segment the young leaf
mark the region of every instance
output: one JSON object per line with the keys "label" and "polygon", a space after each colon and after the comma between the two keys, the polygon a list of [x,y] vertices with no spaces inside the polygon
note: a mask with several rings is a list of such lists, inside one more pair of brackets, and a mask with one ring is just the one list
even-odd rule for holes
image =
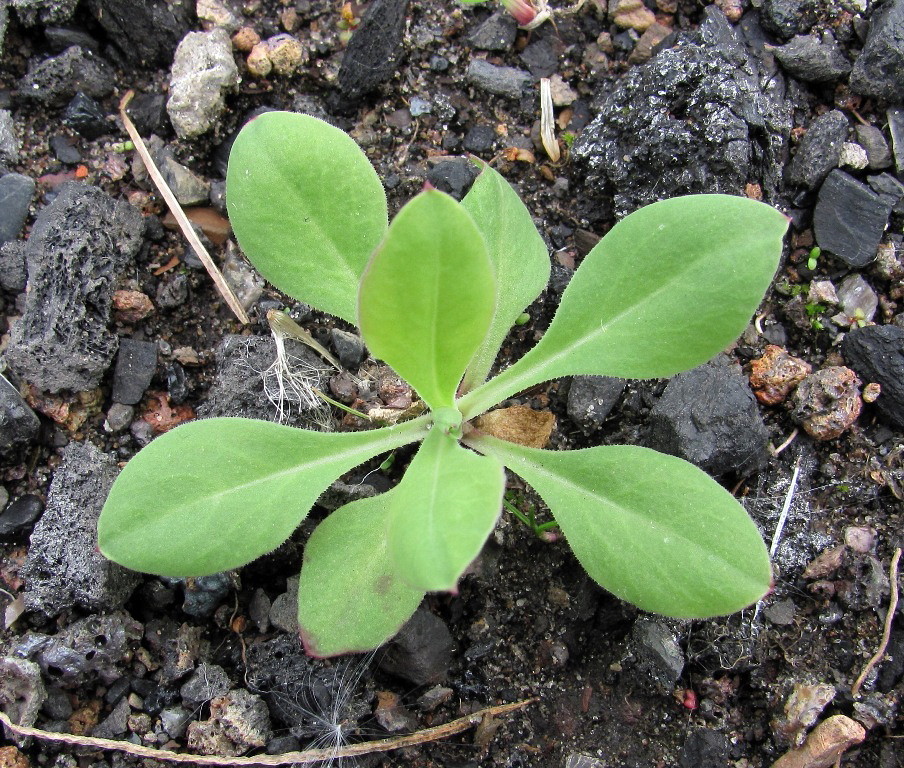
{"label": "young leaf", "polygon": [[694,195],[661,201],[636,211],[614,226],[586,257],[566,289],[553,322],[540,342],[512,367],[458,402],[466,420],[514,393],[539,382],[567,375],[602,375],[625,378],[667,377],[705,362],[739,336],[758,305],[777,267],[788,219],[770,206],[742,197],[722,195]]}
{"label": "young leaf", "polygon": [[771,574],[768,554],[756,526],[738,502],[705,473],[684,460],[638,446],[606,446],[563,452],[537,450],[483,436],[469,439],[467,443],[496,458],[527,481],[545,501],[577,557],[590,576],[615,595],[648,611],[681,618],[701,618],[732,613],[759,600],[770,586]]}
{"label": "young leaf", "polygon": [[500,463],[492,458],[474,453],[462,447],[455,438],[434,427],[427,436],[400,483],[394,490],[390,508],[389,545],[396,573],[413,587],[427,591],[452,590],[469,563],[476,558],[499,517],[504,486],[504,472]]}
{"label": "young leaf", "polygon": [[398,578],[388,552],[387,531],[390,501],[394,490],[375,497],[360,499],[341,507],[319,524],[306,544],[299,585],[298,619],[306,650],[319,657],[362,651],[377,647],[393,636],[416,610],[424,595],[422,590],[414,589]]}
{"label": "young leaf", "polygon": [[359,327],[371,353],[382,359],[411,384],[432,410],[453,406],[456,390],[467,365],[487,332],[495,303],[495,281],[483,238],[470,216],[453,198],[436,190],[427,190],[405,205],[394,219],[383,242],[374,254],[361,281],[359,297]]}
{"label": "young leaf", "polygon": [[421,438],[425,431],[425,418],[389,428],[359,433],[318,433],[255,420],[236,418],[216,418],[186,423],[154,440],[129,462],[114,483],[98,522],[99,547],[106,557],[130,569],[171,577],[196,577],[239,567],[276,548],[291,534],[332,480],[373,456]]}
{"label": "young leaf", "polygon": [[469,366],[462,383],[462,391],[467,392],[485,381],[503,341],[521,313],[544,289],[549,279],[550,263],[547,248],[523,202],[504,177],[485,163],[480,162],[481,172],[461,204],[469,212],[485,239],[497,281],[497,303],[490,328]]}
{"label": "young leaf", "polygon": [[227,206],[231,224],[241,248],[263,276],[280,290],[323,311],[354,323],[358,282],[372,252],[387,230],[387,203],[380,180],[361,149],[343,131],[311,116],[284,112],[268,112],[246,124],[232,145],[227,172]]}

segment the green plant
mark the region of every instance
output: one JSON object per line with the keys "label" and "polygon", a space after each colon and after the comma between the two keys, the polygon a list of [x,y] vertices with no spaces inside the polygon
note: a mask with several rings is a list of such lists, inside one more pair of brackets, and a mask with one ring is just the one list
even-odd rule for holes
{"label": "green plant", "polygon": [[818,247],[813,247],[810,252],[808,257],[807,266],[810,271],[814,271],[817,266],[818,260],[821,254],[821,249]]}
{"label": "green plant", "polygon": [[273,111],[247,124],[233,145],[227,177],[228,209],[239,243],[258,269],[282,291],[358,326],[370,350],[407,380],[431,410],[411,421],[373,431],[328,434],[240,418],[217,418],[187,423],[154,440],[128,463],[113,486],[99,522],[99,547],[106,556],[132,569],[173,577],[193,577],[240,567],[286,541],[330,482],[367,460],[413,442],[423,441],[400,483],[389,492],[342,506],[319,524],[306,545],[299,589],[299,621],[308,650],[321,656],[375,647],[394,634],[429,590],[452,590],[498,521],[508,468],[523,477],[541,497],[581,563],[598,584],[646,610],[686,618],[731,613],[759,599],[771,583],[768,555],[754,523],[730,494],[700,470],[683,460],[637,446],[605,446],[562,452],[523,447],[478,432],[469,421],[521,390],[552,378],[580,374],[638,378],[667,377],[710,359],[740,334],[769,284],[780,254],[787,219],[769,206],[736,196],[706,195],[672,199],[643,208],[616,224],[586,257],[562,296],[560,309],[543,337],[520,361],[486,381],[498,351],[513,323],[544,288],[550,271],[548,252],[525,207],[505,179],[486,165],[461,203],[434,189],[421,192],[388,225],[386,199],[378,177],[361,150],[343,132],[311,117]]}

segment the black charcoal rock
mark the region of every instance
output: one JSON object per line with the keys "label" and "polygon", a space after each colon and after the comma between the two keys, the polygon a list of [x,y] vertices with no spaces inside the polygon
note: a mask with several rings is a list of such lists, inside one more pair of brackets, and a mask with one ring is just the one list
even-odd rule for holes
{"label": "black charcoal rock", "polygon": [[731,742],[726,735],[714,730],[700,729],[690,733],[686,739],[679,757],[679,768],[725,768],[729,763]]}
{"label": "black charcoal rock", "polygon": [[612,194],[617,215],[622,216],[642,206],[667,197],[691,193],[717,193],[741,194],[749,180],[758,179],[768,197],[777,190],[790,127],[790,114],[783,97],[783,80],[779,74],[761,71],[759,64],[750,56],[721,11],[709,5],[705,21],[695,34],[677,36],[675,47],[661,51],[644,65],[632,68],[602,100],[600,112],[575,143],[572,156],[587,169],[590,189],[601,196]]}
{"label": "black charcoal rock", "polygon": [[517,23],[511,15],[503,11],[498,11],[489,17],[479,25],[469,37],[469,42],[472,47],[479,50],[494,51],[507,51],[513,46],[517,33]]}
{"label": "black charcoal rock", "polygon": [[880,129],[876,126],[857,124],[855,128],[858,142],[866,151],[870,170],[879,170],[892,166],[892,157],[890,149]]}
{"label": "black charcoal rock", "polygon": [[666,692],[672,691],[682,672],[685,664],[685,657],[672,630],[663,622],[653,618],[640,618],[634,624],[631,634],[631,650],[636,660],[637,670],[651,681],[654,687]]}
{"label": "black charcoal rock", "polygon": [[157,360],[157,345],[153,342],[122,338],[120,342],[114,371],[112,397],[115,402],[127,405],[135,405],[140,401],[148,387],[156,370]]}
{"label": "black charcoal rock", "polygon": [[95,139],[111,131],[112,126],[107,122],[105,112],[96,101],[84,93],[78,92],[65,108],[63,115],[63,123],[81,135],[90,140]]}
{"label": "black charcoal rock", "polygon": [[710,473],[717,476],[732,472],[747,473],[761,468],[768,458],[767,448],[769,436],[746,377],[735,364],[721,355],[711,361],[672,378],[650,414],[650,429],[646,442],[649,447],[684,458]]}
{"label": "black charcoal rock", "polygon": [[760,12],[760,17],[763,28],[782,38],[787,39],[808,29],[810,24],[811,0],[764,0]]}
{"label": "black charcoal rock", "polygon": [[29,285],[23,316],[13,327],[6,356],[7,362],[18,374],[41,390],[49,392],[90,390],[97,386],[115,354],[118,339],[107,327],[112,308],[112,294],[120,274],[137,252],[141,244],[144,224],[140,213],[125,202],[116,201],[98,188],[75,182],[66,182],[53,202],[40,212],[32,230],[26,249]]}
{"label": "black charcoal rock", "polygon": [[842,147],[848,136],[848,122],[844,114],[838,110],[831,110],[815,119],[809,126],[785,172],[785,180],[788,185],[810,189],[816,188],[839,163]]}
{"label": "black charcoal rock", "polygon": [[191,674],[181,686],[179,692],[186,707],[194,709],[216,697],[222,696],[232,688],[232,684],[227,674],[223,668],[215,664],[201,663]]}
{"label": "black charcoal rock", "polygon": [[468,65],[466,75],[468,82],[483,91],[512,99],[519,99],[532,78],[529,73],[512,67],[498,66],[481,59],[472,59]]}
{"label": "black charcoal rock", "polygon": [[466,151],[476,154],[479,154],[491,152],[496,139],[496,134],[494,130],[491,126],[483,124],[478,124],[469,129],[463,140],[463,146]]}
{"label": "black charcoal rock", "polygon": [[81,154],[75,145],[74,140],[66,136],[59,135],[51,137],[49,143],[50,147],[56,157],[60,162],[71,165],[80,163],[82,159]]}
{"label": "black charcoal rock", "polygon": [[860,377],[864,383],[879,383],[882,392],[876,402],[876,408],[886,419],[898,428],[904,428],[904,328],[893,325],[881,325],[853,329],[845,336],[841,349],[846,362]]}
{"label": "black charcoal rock", "polygon": [[904,100],[904,0],[888,0],[875,10],[870,19],[869,31],[862,51],[854,63],[850,79],[850,87],[855,93],[879,98],[891,102],[899,102]]}
{"label": "black charcoal rock", "polygon": [[893,205],[886,197],[880,196],[848,174],[836,169],[829,174],[819,191],[813,218],[815,237],[819,247],[833,254],[850,266],[857,268],[865,266],[874,259],[889,218]]}
{"label": "black charcoal rock", "polygon": [[112,91],[114,84],[113,71],[104,61],[90,52],[78,46],[72,46],[59,55],[48,58],[31,67],[19,84],[19,94],[24,98],[34,100],[51,107],[61,107],[71,100],[78,92],[82,92],[93,98],[102,98]]}
{"label": "black charcoal rock", "polygon": [[101,509],[118,471],[115,461],[89,443],[72,442],[62,451],[62,461],[55,471],[48,494],[46,510],[33,531],[26,561],[21,572],[26,584],[24,595],[26,608],[52,616],[76,606],[92,611],[112,611],[122,607],[139,581],[139,575],[111,562],[101,555],[97,547],[97,523]]}
{"label": "black charcoal rock", "polygon": [[13,535],[25,530],[38,520],[44,509],[44,504],[38,496],[27,494],[16,499],[0,512],[0,537]]}
{"label": "black charcoal rock", "polygon": [[786,71],[803,81],[820,83],[838,80],[850,72],[851,64],[844,55],[831,33],[827,33],[821,38],[814,35],[796,36],[787,44],[775,48],[773,52]]}
{"label": "black charcoal rock", "polygon": [[332,345],[340,362],[345,370],[356,371],[366,355],[364,342],[357,334],[334,328],[330,330],[330,337]]}
{"label": "black charcoal rock", "polygon": [[29,407],[16,389],[4,378],[0,376],[0,456],[8,460],[23,460],[23,453],[26,448],[35,443],[39,435],[40,423],[37,417]]}
{"label": "black charcoal rock", "polygon": [[21,232],[27,218],[29,209],[35,190],[35,182],[29,177],[16,173],[10,173],[0,177],[0,245],[16,239]]}
{"label": "black charcoal rock", "polygon": [[439,162],[427,172],[426,178],[435,188],[450,195],[459,201],[466,194],[479,172],[475,166],[465,158],[453,158]]}
{"label": "black charcoal rock", "polygon": [[392,76],[397,69],[403,50],[402,44],[408,0],[374,0],[367,8],[345,51],[338,76],[339,89],[346,104],[354,104]]}
{"label": "black charcoal rock", "polygon": [[182,38],[192,27],[195,3],[167,0],[143,0],[139,3],[132,0],[88,0],[86,4],[89,11],[103,28],[115,47],[124,58],[132,64],[169,66],[176,48]]}

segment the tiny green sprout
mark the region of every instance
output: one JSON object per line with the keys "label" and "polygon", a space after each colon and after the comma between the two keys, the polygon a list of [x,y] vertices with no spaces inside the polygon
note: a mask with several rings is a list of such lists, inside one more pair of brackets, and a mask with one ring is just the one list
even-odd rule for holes
{"label": "tiny green sprout", "polygon": [[517,326],[521,326],[525,325],[530,322],[531,317],[529,313],[523,311],[516,319],[514,324]]}
{"label": "tiny green sprout", "polygon": [[[503,507],[512,514],[538,538],[548,542],[552,540],[550,535],[557,527],[556,521],[550,521],[543,523],[538,522],[536,518],[536,510],[535,505],[526,502],[512,494],[507,493],[503,500]],[[519,509],[518,504],[526,505],[527,509],[526,514]]]}
{"label": "tiny green sprout", "polygon": [[864,312],[861,308],[856,308],[851,318],[851,325],[861,329],[867,325],[867,321]]}
{"label": "tiny green sprout", "polygon": [[807,265],[808,269],[812,271],[816,269],[818,260],[821,254],[821,250],[818,246],[812,248],[809,255]]}
{"label": "tiny green sprout", "polygon": [[576,135],[572,132],[567,131],[560,134],[560,137],[567,147],[570,149],[576,139]]}
{"label": "tiny green sprout", "polygon": [[[708,361],[743,332],[776,271],[788,219],[770,206],[742,197],[696,194],[650,204],[619,221],[585,257],[561,297],[559,308],[543,337],[520,359],[489,378],[508,332],[547,285],[550,255],[524,204],[503,176],[485,164],[462,202],[432,188],[417,194],[389,222],[385,192],[366,156],[346,133],[311,116],[271,111],[246,124],[232,146],[227,175],[227,206],[233,230],[244,253],[276,289],[358,327],[369,351],[406,379],[424,404],[424,413],[393,425],[352,432],[320,432],[242,418],[212,418],[185,423],[152,441],[125,466],[110,491],[98,524],[99,548],[108,558],[134,570],[184,579],[238,568],[273,550],[290,537],[330,484],[364,462],[419,442],[399,484],[383,494],[350,502],[321,521],[306,542],[299,584],[299,625],[307,651],[324,656],[375,648],[395,634],[429,592],[452,591],[491,534],[504,507],[548,540],[560,533],[591,578],[615,595],[648,611],[687,619],[732,613],[761,599],[772,579],[768,553],[755,524],[732,494],[687,461],[634,445],[604,445],[569,451],[529,448],[482,433],[473,423],[477,417],[518,393],[556,378],[579,375],[648,379],[668,377]],[[539,496],[553,520],[542,523],[504,499],[508,472],[517,475]]]}

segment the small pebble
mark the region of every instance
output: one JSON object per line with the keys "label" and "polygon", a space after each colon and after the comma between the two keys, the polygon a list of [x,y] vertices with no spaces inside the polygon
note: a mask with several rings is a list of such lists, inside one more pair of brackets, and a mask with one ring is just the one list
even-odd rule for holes
{"label": "small pebble", "polygon": [[844,531],[844,537],[845,545],[855,552],[862,554],[867,554],[872,551],[876,540],[876,530],[868,526],[849,526]]}

